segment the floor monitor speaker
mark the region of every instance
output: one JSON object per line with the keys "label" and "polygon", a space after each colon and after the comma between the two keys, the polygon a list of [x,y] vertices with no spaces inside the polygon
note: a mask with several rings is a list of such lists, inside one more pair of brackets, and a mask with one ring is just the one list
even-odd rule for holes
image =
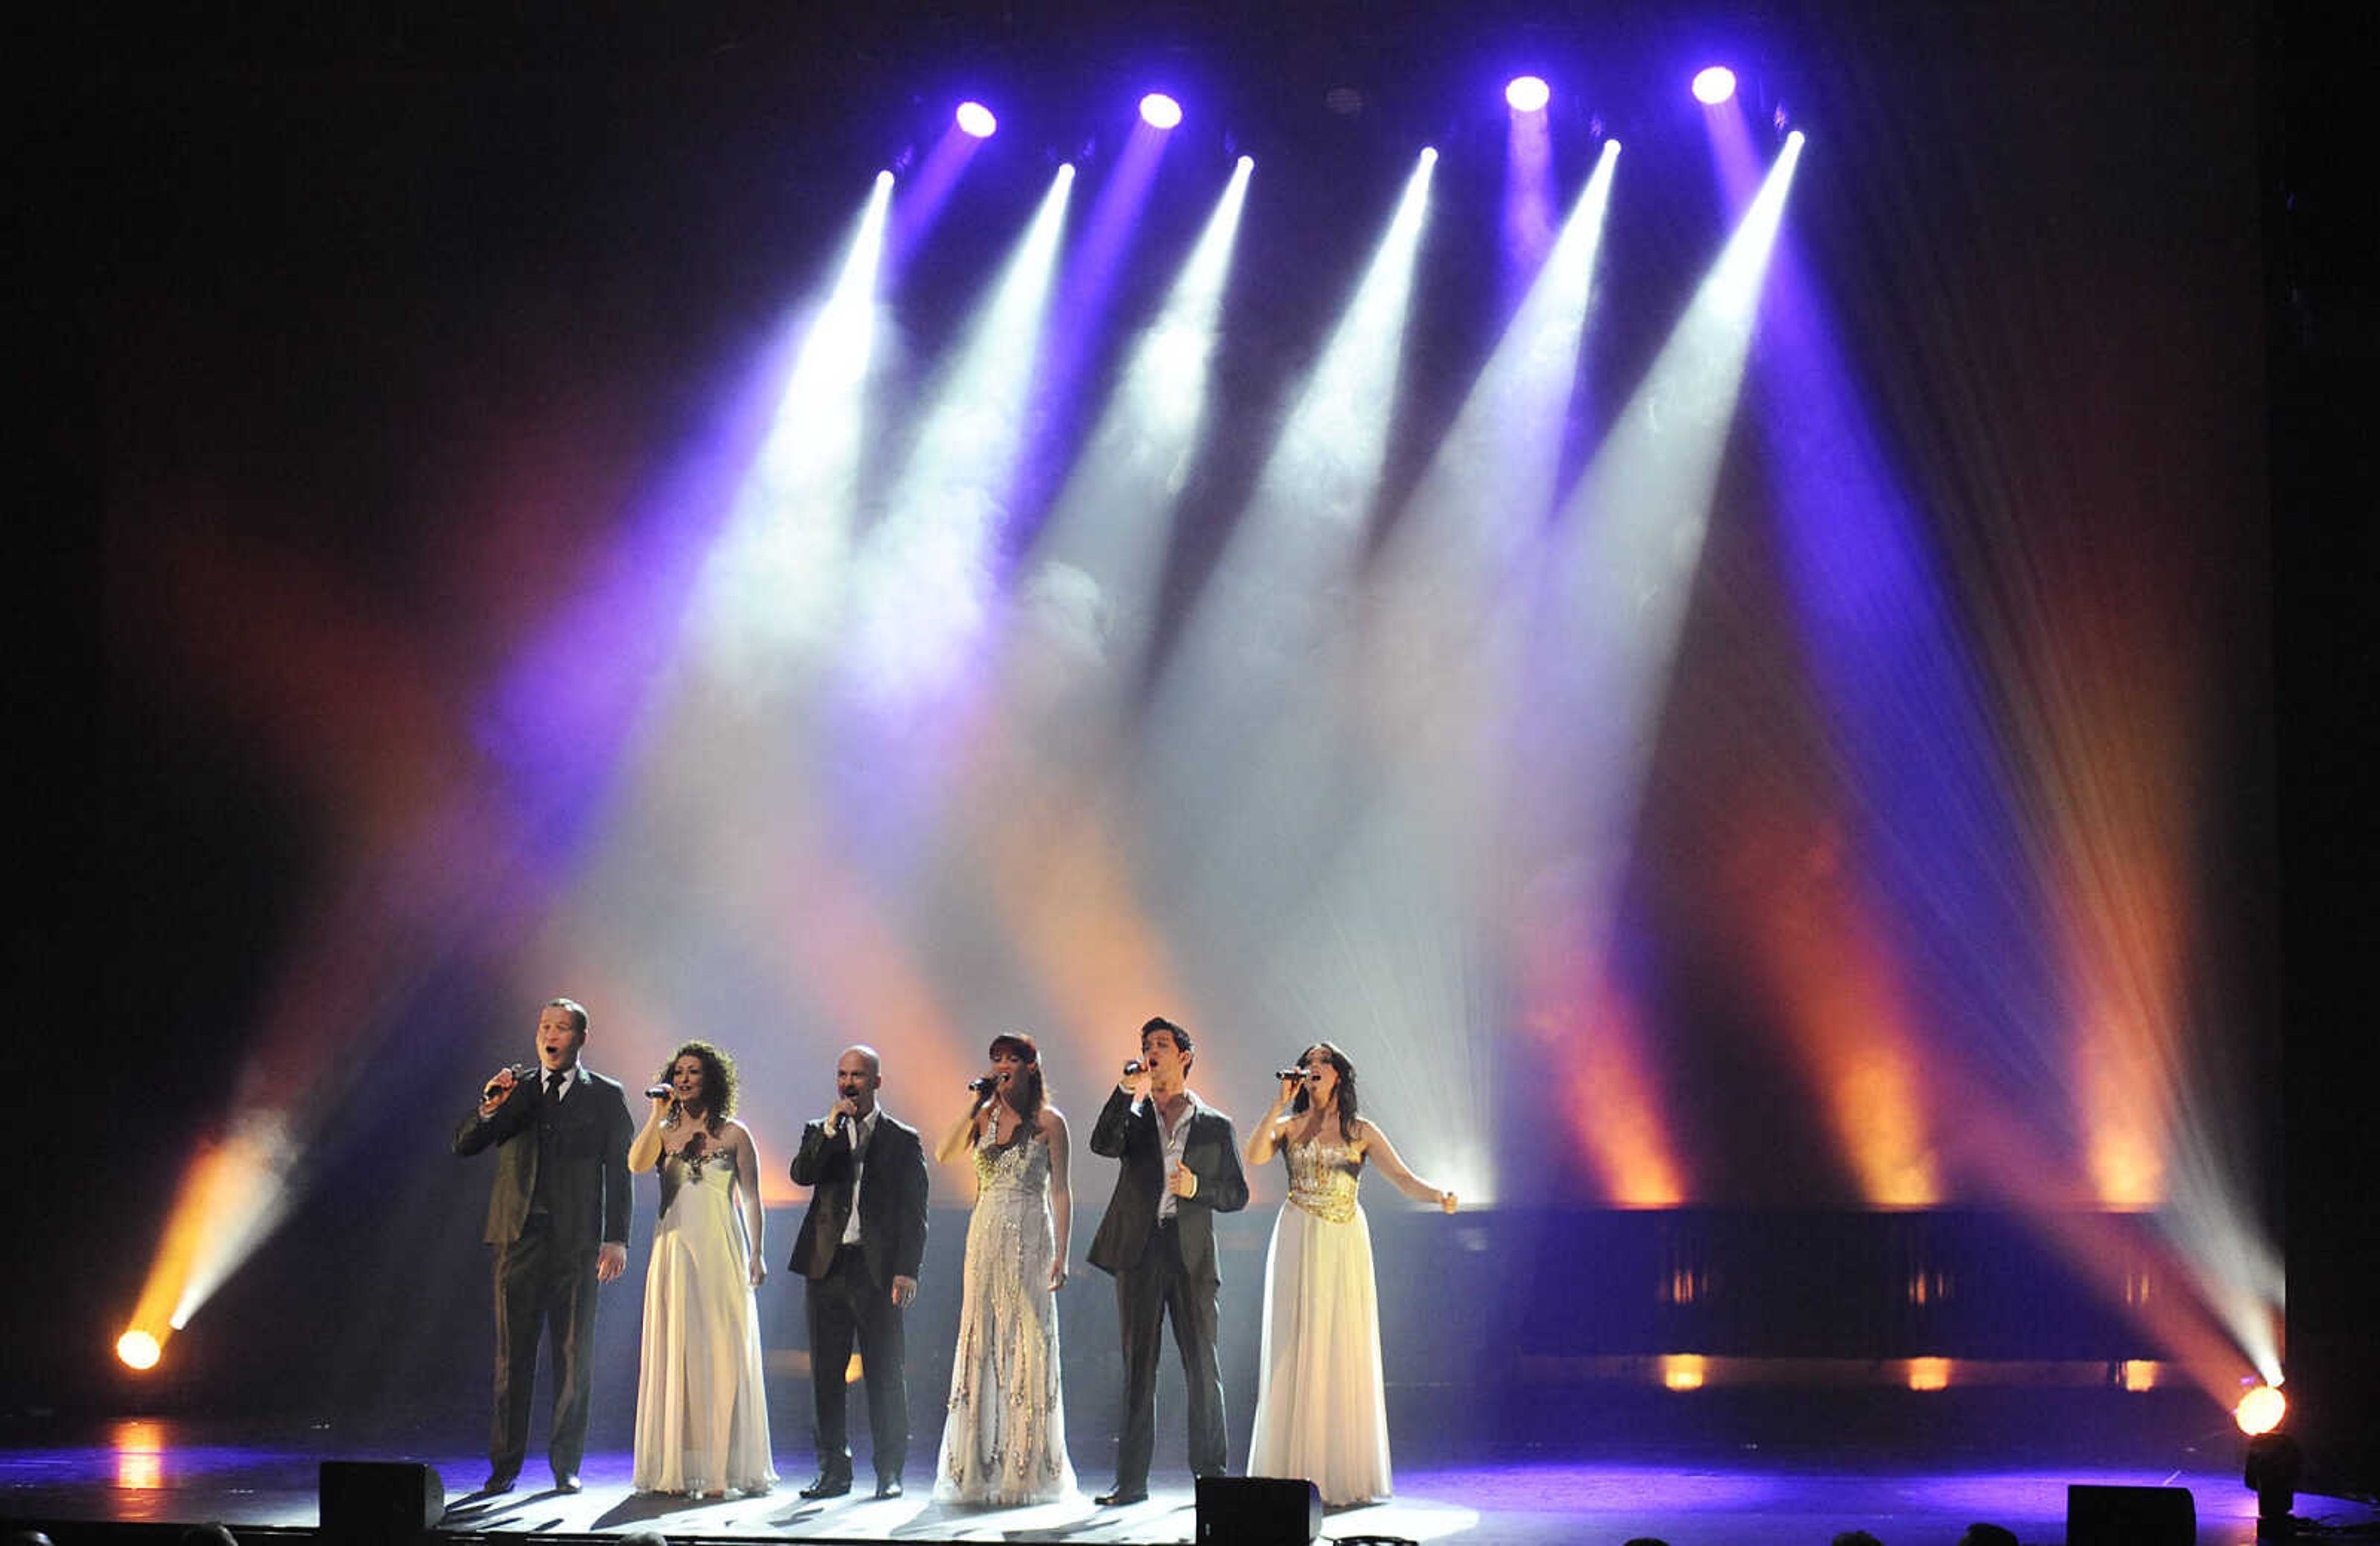
{"label": "floor monitor speaker", "polygon": [[1320,1533],[1323,1508],[1317,1489],[1310,1480],[1259,1478],[1197,1478],[1196,1488],[1196,1540],[1202,1546],[1309,1546]]}
{"label": "floor monitor speaker", "polygon": [[444,1513],[444,1489],[438,1472],[427,1465],[410,1462],[322,1461],[319,1472],[319,1504],[322,1539],[341,1546],[401,1546],[419,1540],[439,1523]]}
{"label": "floor monitor speaker", "polygon": [[2194,1546],[2196,1535],[2194,1500],[2187,1488],[2069,1484],[2066,1546]]}

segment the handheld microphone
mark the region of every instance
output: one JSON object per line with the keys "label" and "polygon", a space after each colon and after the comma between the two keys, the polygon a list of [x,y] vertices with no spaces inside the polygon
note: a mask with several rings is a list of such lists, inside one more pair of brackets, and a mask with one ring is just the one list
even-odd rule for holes
{"label": "handheld microphone", "polygon": [[[496,1099],[502,1089],[499,1078],[492,1077],[483,1088],[482,1101]],[[527,1071],[526,1065],[516,1064],[509,1066],[507,1070],[514,1077],[516,1085],[526,1077]]]}
{"label": "handheld microphone", "polygon": [[1309,1071],[1302,1066],[1281,1069],[1273,1076],[1278,1079],[1287,1081],[1293,1080],[1303,1082],[1311,1077]]}
{"label": "handheld microphone", "polygon": [[645,1092],[646,1098],[655,1100],[670,1098],[674,1095],[673,1087],[666,1083],[660,1083],[648,1088]]}
{"label": "handheld microphone", "polygon": [[1123,1077],[1128,1078],[1141,1074],[1146,1071],[1145,1064],[1139,1059],[1135,1058],[1127,1061],[1123,1065]]}
{"label": "handheld microphone", "polygon": [[988,1075],[971,1079],[966,1086],[969,1092],[979,1097],[991,1093],[997,1087],[997,1080]]}

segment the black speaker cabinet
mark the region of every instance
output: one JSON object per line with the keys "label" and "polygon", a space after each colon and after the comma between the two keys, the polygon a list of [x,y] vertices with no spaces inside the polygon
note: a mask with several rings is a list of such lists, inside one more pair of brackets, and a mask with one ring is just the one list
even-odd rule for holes
{"label": "black speaker cabinet", "polygon": [[2193,1546],[2196,1539],[2194,1500],[2187,1488],[2071,1485],[2068,1488],[2067,1546]]}
{"label": "black speaker cabinet", "polygon": [[440,1522],[444,1511],[444,1490],[439,1473],[428,1465],[407,1462],[322,1461],[319,1469],[319,1504],[322,1540],[338,1546],[396,1546],[417,1540]]}
{"label": "black speaker cabinet", "polygon": [[1314,1483],[1302,1479],[1203,1477],[1196,1482],[1196,1540],[1202,1546],[1308,1546],[1320,1534],[1323,1506]]}

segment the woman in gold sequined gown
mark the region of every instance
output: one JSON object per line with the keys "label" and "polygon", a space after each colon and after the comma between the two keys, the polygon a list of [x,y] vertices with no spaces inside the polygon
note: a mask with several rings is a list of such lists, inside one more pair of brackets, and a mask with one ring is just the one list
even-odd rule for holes
{"label": "woman in gold sequined gown", "polygon": [[1327,1506],[1342,1507],[1388,1498],[1393,1490],[1384,1400],[1377,1291],[1369,1231],[1356,1195],[1363,1169],[1368,1162],[1408,1196],[1455,1211],[1456,1197],[1415,1176],[1378,1126],[1358,1116],[1355,1070],[1342,1051],[1324,1041],[1305,1050],[1246,1145],[1245,1160],[1252,1169],[1282,1153],[1291,1185],[1269,1248],[1257,1411],[1247,1469],[1251,1476],[1312,1479]]}
{"label": "woman in gold sequined gown", "polygon": [[933,1496],[941,1503],[1002,1507],[1048,1503],[1074,1494],[1076,1479],[1066,1452],[1056,1294],[1066,1279],[1071,1218],[1067,1129],[1062,1113],[1046,1103],[1036,1046],[1029,1036],[1004,1033],[990,1043],[991,1071],[976,1084],[977,1102],[942,1139],[936,1157],[944,1163],[972,1150],[978,1188],[965,1254],[962,1312]]}

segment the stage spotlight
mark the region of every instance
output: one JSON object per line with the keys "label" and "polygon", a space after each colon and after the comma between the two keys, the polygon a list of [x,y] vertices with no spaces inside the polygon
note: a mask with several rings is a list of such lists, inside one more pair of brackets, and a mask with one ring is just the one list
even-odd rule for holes
{"label": "stage spotlight", "polygon": [[122,1333],[115,1345],[116,1356],[128,1367],[136,1370],[145,1370],[154,1368],[161,1359],[162,1348],[157,1337],[146,1331],[134,1329]]}
{"label": "stage spotlight", "polygon": [[996,131],[997,120],[988,108],[974,101],[967,101],[959,105],[955,115],[956,125],[965,133],[979,140],[990,137]]}
{"label": "stage spotlight", "polygon": [[1730,100],[1736,89],[1736,77],[1730,69],[1723,66],[1712,66],[1704,69],[1694,76],[1691,86],[1694,95],[1706,105],[1718,105]]}
{"label": "stage spotlight", "polygon": [[2232,1410],[2235,1421],[2241,1431],[2252,1438],[2271,1432],[2279,1426],[2287,1411],[2287,1400],[2278,1389],[2269,1385],[2258,1384],[2249,1390]]}
{"label": "stage spotlight", "polygon": [[1506,88],[1505,96],[1509,105],[1515,113],[1528,114],[1542,112],[1549,102],[1549,88],[1542,79],[1535,76],[1521,76],[1512,79]]}
{"label": "stage spotlight", "polygon": [[1142,119],[1150,127],[1160,129],[1170,129],[1179,125],[1183,116],[1180,104],[1173,98],[1160,92],[1150,92],[1140,101],[1139,109]]}

